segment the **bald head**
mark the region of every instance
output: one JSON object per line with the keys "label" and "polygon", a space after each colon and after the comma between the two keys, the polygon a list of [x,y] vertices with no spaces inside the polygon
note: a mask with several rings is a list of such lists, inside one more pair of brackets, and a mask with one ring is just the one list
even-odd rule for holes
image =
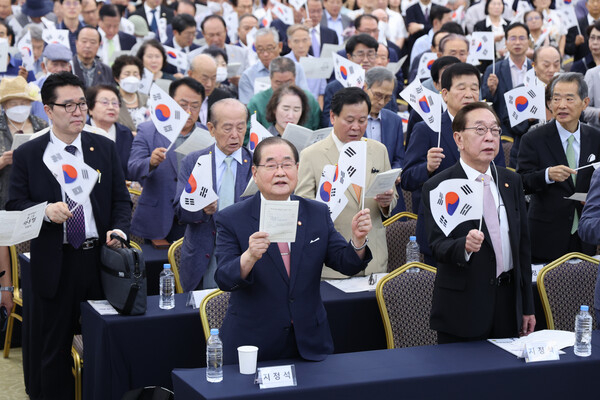
{"label": "bald head", "polygon": [[377,9],[372,12],[372,15],[376,17],[379,21],[388,22],[388,16],[385,10],[381,9]]}
{"label": "bald head", "polygon": [[210,96],[216,85],[216,79],[217,65],[215,59],[206,54],[199,54],[192,61],[188,75],[192,78],[199,82],[204,86],[206,97]]}
{"label": "bald head", "polygon": [[245,105],[236,99],[228,98],[219,101],[212,105],[210,112],[210,120],[207,124],[210,133],[215,139],[216,145],[224,154],[229,155],[236,151],[242,146],[247,127],[247,121],[248,113]]}
{"label": "bald head", "polygon": [[533,64],[537,78],[547,85],[557,72],[560,72],[561,66],[561,56],[559,51],[556,47],[550,46],[544,46],[537,49],[534,54]]}
{"label": "bald head", "polygon": [[216,126],[226,115],[230,114],[232,115],[241,114],[245,115],[244,119],[247,120],[247,109],[245,105],[237,99],[233,98],[225,98],[214,103],[211,107],[210,111],[211,119],[211,123]]}

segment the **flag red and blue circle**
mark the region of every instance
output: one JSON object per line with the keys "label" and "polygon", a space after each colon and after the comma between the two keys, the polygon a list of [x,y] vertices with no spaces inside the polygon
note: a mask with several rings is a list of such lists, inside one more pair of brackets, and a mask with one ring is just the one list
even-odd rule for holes
{"label": "flag red and blue circle", "polygon": [[69,164],[63,164],[62,167],[65,183],[68,184],[73,183],[77,178],[77,169],[71,165]]}
{"label": "flag red and blue circle", "polygon": [[197,187],[197,183],[193,175],[190,175],[190,176],[186,185],[185,190],[188,193],[192,193],[196,191]]}
{"label": "flag red and blue circle", "polygon": [[23,47],[22,49],[26,51],[28,55],[28,56],[32,56],[32,50],[28,47]]}
{"label": "flag red and blue circle", "polygon": [[429,70],[431,70],[432,66],[432,64],[436,61],[434,60],[429,60],[427,64],[428,71]]}
{"label": "flag red and blue circle", "polygon": [[475,51],[479,52],[482,48],[483,46],[482,42],[479,42],[478,47],[477,45],[477,50]]}
{"label": "flag red and blue circle", "polygon": [[160,104],[156,106],[155,110],[155,114],[159,121],[163,122],[169,119],[171,113],[169,107],[164,104]]}
{"label": "flag red and blue circle", "polygon": [[420,107],[425,113],[429,113],[431,111],[427,100],[425,96],[424,96],[420,99],[419,100],[419,105]]}
{"label": "flag red and blue circle", "polygon": [[515,99],[515,103],[517,111],[522,112],[526,110],[528,106],[528,99],[524,96],[519,96]]}
{"label": "flag red and blue circle", "polygon": [[450,216],[454,214],[454,213],[458,207],[459,203],[459,197],[457,193],[453,192],[448,192],[445,197],[446,210],[447,212]]}
{"label": "flag red and blue circle", "polygon": [[319,195],[322,201],[327,202],[329,202],[331,197],[331,190],[332,186],[331,182],[325,181],[321,186],[319,189]]}
{"label": "flag red and blue circle", "polygon": [[173,59],[177,59],[177,55],[176,53],[172,51],[168,51],[167,53],[168,57],[172,58]]}
{"label": "flag red and blue circle", "polygon": [[334,170],[333,182],[336,182],[338,178],[338,172],[339,168],[336,164],[335,172]]}
{"label": "flag red and blue circle", "polygon": [[348,75],[346,68],[344,66],[340,66],[340,73],[343,79],[347,79]]}
{"label": "flag red and blue circle", "polygon": [[251,151],[254,151],[259,142],[259,139],[257,133],[253,132],[251,132],[249,142]]}

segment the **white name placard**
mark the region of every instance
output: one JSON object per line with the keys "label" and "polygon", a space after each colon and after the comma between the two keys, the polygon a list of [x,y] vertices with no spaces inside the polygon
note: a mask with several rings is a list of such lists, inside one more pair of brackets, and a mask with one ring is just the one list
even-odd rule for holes
{"label": "white name placard", "polygon": [[264,389],[280,387],[296,386],[297,384],[295,372],[295,365],[276,366],[259,368],[257,370],[257,376],[260,389]]}
{"label": "white name placard", "polygon": [[525,354],[525,359],[527,363],[532,362],[546,361],[553,360],[559,360],[559,351],[558,347],[555,342],[549,341],[544,341],[542,342],[538,342],[526,343],[524,352]]}

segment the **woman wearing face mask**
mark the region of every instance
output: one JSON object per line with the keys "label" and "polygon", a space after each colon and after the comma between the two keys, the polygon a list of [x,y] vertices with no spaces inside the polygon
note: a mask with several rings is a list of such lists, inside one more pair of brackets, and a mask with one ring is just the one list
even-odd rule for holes
{"label": "woman wearing face mask", "polygon": [[294,85],[283,86],[274,91],[272,96],[267,105],[266,110],[266,120],[273,124],[268,128],[269,132],[275,136],[281,136],[289,123],[299,125],[303,125],[308,116],[308,100],[303,90]]}
{"label": "woman wearing face mask", "polygon": [[136,57],[128,55],[123,55],[115,59],[112,68],[113,76],[119,87],[119,94],[122,100],[119,115],[117,122],[125,126],[135,134],[138,125],[150,119],[150,112],[147,106],[148,96],[138,92],[144,68],[141,60]]}
{"label": "woman wearing face mask", "polygon": [[230,93],[233,98],[238,98],[238,92],[237,87],[228,81],[227,76],[228,75],[227,70],[228,58],[227,53],[223,50],[215,46],[211,46],[203,50],[203,54],[209,55],[215,59],[217,66],[216,88],[224,89]]}

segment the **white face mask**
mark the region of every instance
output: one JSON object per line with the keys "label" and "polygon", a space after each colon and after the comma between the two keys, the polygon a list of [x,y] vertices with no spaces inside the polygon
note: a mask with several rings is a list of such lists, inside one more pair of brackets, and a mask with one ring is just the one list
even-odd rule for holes
{"label": "white face mask", "polygon": [[139,89],[140,83],[140,79],[134,76],[128,76],[120,81],[120,85],[121,89],[127,93],[136,93]]}
{"label": "white face mask", "polygon": [[219,67],[217,68],[216,81],[220,83],[226,80],[228,75],[227,68],[225,67]]}
{"label": "white face mask", "polygon": [[31,113],[32,105],[22,105],[18,106],[15,106],[5,110],[6,114],[9,119],[18,123],[23,123],[28,117]]}

